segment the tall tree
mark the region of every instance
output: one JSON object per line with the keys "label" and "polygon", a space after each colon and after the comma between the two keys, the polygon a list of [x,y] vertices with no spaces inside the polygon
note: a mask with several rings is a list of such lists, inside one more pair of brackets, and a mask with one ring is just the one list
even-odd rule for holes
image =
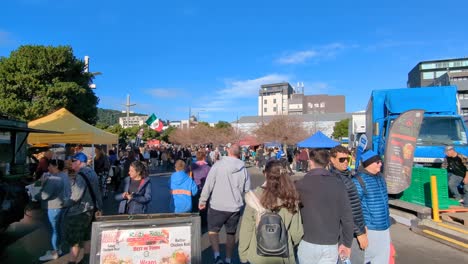
{"label": "tall tree", "polygon": [[299,141],[304,139],[308,135],[304,128],[301,121],[294,117],[283,115],[281,116],[276,116],[270,120],[267,124],[260,125],[254,132],[259,142],[273,142],[271,141],[279,142],[283,144],[291,145],[295,144]]}
{"label": "tall tree", "polygon": [[72,48],[68,46],[35,46],[29,45],[20,47],[9,56],[0,58],[0,112],[25,121],[30,121],[51,113],[64,107],[83,120],[91,124],[95,124],[97,119],[97,104],[99,100],[89,86],[94,78],[94,74],[84,72],[84,62],[76,58],[73,54]]}
{"label": "tall tree", "polygon": [[337,139],[341,137],[348,137],[348,126],[350,119],[345,119],[335,123],[334,130],[332,136]]}

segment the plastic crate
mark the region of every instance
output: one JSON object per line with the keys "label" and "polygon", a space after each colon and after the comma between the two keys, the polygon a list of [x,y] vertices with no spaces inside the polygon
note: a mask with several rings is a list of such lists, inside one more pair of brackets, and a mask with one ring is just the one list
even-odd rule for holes
{"label": "plastic crate", "polygon": [[412,203],[429,207],[432,207],[431,191],[430,182],[431,176],[436,176],[437,187],[439,204],[439,209],[448,209],[450,205],[454,205],[452,200],[449,199],[447,171],[443,169],[425,168],[418,168],[414,167],[412,171],[412,178],[410,187],[404,191],[402,196],[400,198],[401,200]]}

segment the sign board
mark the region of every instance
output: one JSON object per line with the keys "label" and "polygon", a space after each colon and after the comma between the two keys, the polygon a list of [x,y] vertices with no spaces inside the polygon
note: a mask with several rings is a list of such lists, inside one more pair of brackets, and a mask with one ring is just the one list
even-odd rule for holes
{"label": "sign board", "polygon": [[156,214],[154,215],[134,215],[107,216],[99,218],[98,221],[93,223],[92,232],[91,249],[91,263],[98,264],[124,263],[151,264],[196,264],[201,263],[201,249],[200,242],[201,238],[200,217],[196,214]]}
{"label": "sign board", "polygon": [[360,162],[360,158],[364,151],[366,150],[368,141],[367,138],[366,134],[362,134],[359,138],[358,144],[356,152],[355,167],[356,172],[357,170]]}
{"label": "sign board", "polygon": [[424,114],[424,110],[410,110],[400,115],[393,123],[389,131],[389,133],[385,148],[384,175],[387,185],[388,194],[399,194],[410,186],[412,173],[413,161],[417,138],[418,137]]}

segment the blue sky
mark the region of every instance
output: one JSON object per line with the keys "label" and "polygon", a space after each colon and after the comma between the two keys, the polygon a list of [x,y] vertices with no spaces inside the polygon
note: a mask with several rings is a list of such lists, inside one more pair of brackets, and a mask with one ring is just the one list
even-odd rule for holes
{"label": "blue sky", "polygon": [[155,114],[164,119],[176,120],[188,118],[189,109],[203,121],[215,122],[219,120],[232,121],[238,116],[257,115],[257,95],[261,84],[288,81],[292,84],[303,81],[306,94],[346,95],[346,112],[365,109],[371,90],[406,87],[407,73],[420,61],[468,56],[468,39],[466,13],[468,1],[399,1],[337,1],[161,1],[13,0],[0,2],[0,56],[7,56],[21,45],[71,45],[77,58],[90,57],[90,70],[104,73],[95,79],[96,93],[100,100],[99,107],[122,110],[127,94],[131,94],[131,102],[138,104],[133,110],[140,113]]}

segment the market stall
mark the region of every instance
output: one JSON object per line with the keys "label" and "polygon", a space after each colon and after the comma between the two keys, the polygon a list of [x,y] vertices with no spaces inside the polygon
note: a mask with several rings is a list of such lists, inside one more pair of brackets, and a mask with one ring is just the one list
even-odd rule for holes
{"label": "market stall", "polygon": [[51,114],[27,123],[30,128],[46,130],[51,130],[63,132],[63,134],[45,134],[31,133],[28,138],[28,143],[33,144],[46,143],[50,144],[57,143],[92,144],[118,144],[118,136],[114,134],[99,129],[85,122],[74,115],[66,109],[63,108]]}

